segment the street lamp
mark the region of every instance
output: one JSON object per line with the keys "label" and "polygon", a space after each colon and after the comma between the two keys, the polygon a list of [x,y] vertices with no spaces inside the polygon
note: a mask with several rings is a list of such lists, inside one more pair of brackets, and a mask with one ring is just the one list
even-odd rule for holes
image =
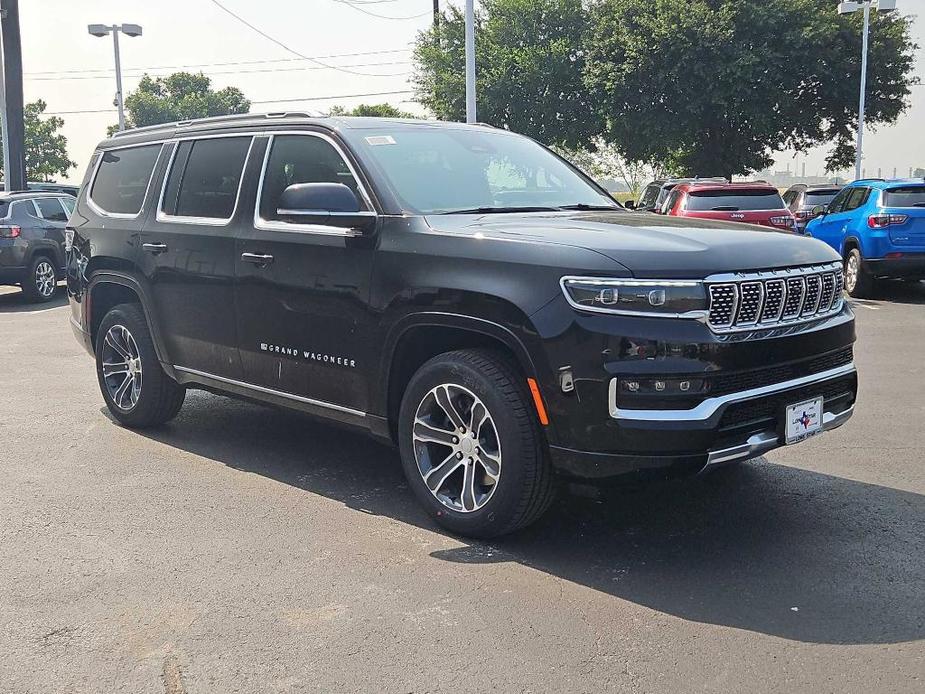
{"label": "street lamp", "polygon": [[115,64],[116,84],[117,88],[116,95],[116,104],[118,108],[119,130],[125,130],[125,124],[120,55],[118,35],[120,31],[130,37],[136,37],[142,35],[142,26],[135,24],[109,25],[92,24],[88,26],[88,33],[96,37],[103,37],[111,33],[113,37]]}
{"label": "street lamp", "polygon": [[865,120],[865,106],[869,26],[871,7],[883,12],[896,10],[896,0],[859,0],[855,1],[839,2],[838,9],[839,14],[844,15],[863,10],[864,15],[862,41],[862,50],[859,107],[859,116],[855,168],[855,179],[860,179],[862,175],[862,151]]}

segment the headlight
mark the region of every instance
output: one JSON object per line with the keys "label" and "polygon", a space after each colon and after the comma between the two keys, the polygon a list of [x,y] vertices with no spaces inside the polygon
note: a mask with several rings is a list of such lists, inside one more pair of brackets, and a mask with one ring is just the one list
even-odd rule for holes
{"label": "headlight", "polygon": [[708,309],[707,293],[702,282],[695,280],[646,280],[579,277],[563,277],[560,282],[569,304],[578,309],[597,312],[645,316],[697,318],[705,316]]}

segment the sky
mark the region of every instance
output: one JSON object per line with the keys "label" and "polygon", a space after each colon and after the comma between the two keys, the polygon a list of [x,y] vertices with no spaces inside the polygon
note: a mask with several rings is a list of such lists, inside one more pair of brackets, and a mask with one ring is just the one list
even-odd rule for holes
{"label": "sky", "polygon": [[[94,148],[117,117],[113,102],[115,90],[112,39],[91,37],[85,28],[92,23],[143,25],[142,37],[120,37],[125,94],[134,89],[144,71],[163,76],[179,69],[206,72],[215,87],[238,86],[252,102],[252,111],[324,111],[334,105],[389,102],[409,111],[423,113],[410,99],[411,49],[417,33],[431,23],[432,0],[220,0],[221,4],[282,44],[320,63],[298,59],[284,48],[228,15],[212,0],[23,0],[20,4],[25,100],[45,99],[48,113],[61,114],[71,158],[78,164],[67,179],[79,182]],[[889,176],[895,166],[902,177],[910,167],[925,167],[925,85],[913,88],[912,106],[897,123],[872,132],[865,139],[865,167],[869,176],[879,167]],[[921,16],[912,29],[920,47],[915,72],[925,81],[925,0],[897,0],[902,13]],[[809,175],[823,172],[825,148],[819,148],[805,154],[779,153],[774,169],[801,169],[804,161]]]}

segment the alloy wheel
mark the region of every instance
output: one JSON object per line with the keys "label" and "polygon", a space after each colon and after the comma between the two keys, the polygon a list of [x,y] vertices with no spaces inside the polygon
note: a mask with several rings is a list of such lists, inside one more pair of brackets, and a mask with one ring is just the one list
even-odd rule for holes
{"label": "alloy wheel", "polygon": [[126,411],[132,410],[138,402],[142,386],[142,365],[137,344],[130,332],[123,325],[113,325],[106,334],[102,350],[102,372],[107,391],[113,403],[119,408]]}
{"label": "alloy wheel", "polygon": [[54,269],[49,261],[43,260],[36,265],[34,277],[35,287],[41,297],[47,298],[53,295],[56,287],[56,277]]}
{"label": "alloy wheel", "polygon": [[853,291],[856,285],[860,271],[860,264],[858,256],[854,253],[850,253],[846,261],[845,274],[845,283],[846,289],[849,293]]}
{"label": "alloy wheel", "polygon": [[501,448],[497,429],[489,410],[473,392],[462,386],[447,383],[436,386],[425,395],[417,409],[412,431],[414,454],[418,470],[425,484],[437,500],[446,507],[457,512],[468,513],[482,509],[496,491],[501,473]]}

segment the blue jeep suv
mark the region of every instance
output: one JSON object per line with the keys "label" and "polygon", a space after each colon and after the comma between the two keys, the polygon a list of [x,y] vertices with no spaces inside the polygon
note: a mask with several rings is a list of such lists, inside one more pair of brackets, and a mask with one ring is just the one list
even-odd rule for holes
{"label": "blue jeep suv", "polygon": [[902,179],[896,180],[866,179],[855,181],[847,186],[829,203],[821,214],[807,225],[806,233],[827,243],[842,255],[845,268],[845,288],[851,296],[862,297],[869,295],[878,278],[898,278],[917,281],[925,278],[925,179]]}

